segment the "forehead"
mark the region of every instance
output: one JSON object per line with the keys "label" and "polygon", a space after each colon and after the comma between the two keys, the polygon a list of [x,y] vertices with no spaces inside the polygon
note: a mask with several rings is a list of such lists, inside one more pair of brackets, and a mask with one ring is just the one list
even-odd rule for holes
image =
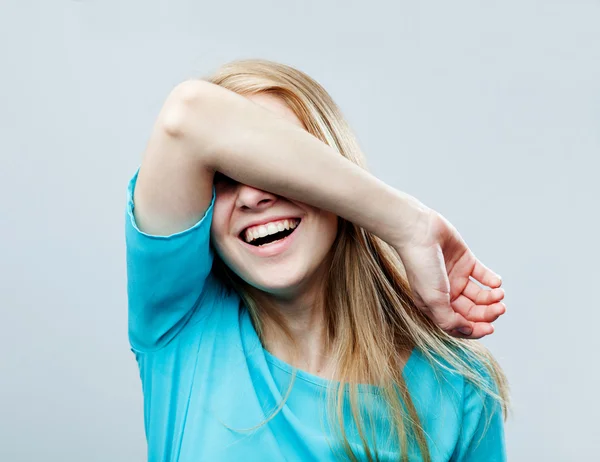
{"label": "forehead", "polygon": [[263,93],[258,93],[260,94],[247,95],[246,98],[283,118],[284,118],[302,128],[304,127],[303,124],[293,111],[285,102],[284,100],[271,94]]}

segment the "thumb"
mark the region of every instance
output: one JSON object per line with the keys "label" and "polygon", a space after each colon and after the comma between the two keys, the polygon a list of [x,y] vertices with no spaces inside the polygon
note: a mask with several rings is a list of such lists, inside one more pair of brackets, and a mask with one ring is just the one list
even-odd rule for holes
{"label": "thumb", "polygon": [[460,334],[467,336],[471,335],[473,331],[473,323],[469,321],[460,314],[454,311],[449,301],[449,295],[444,297],[444,300],[438,299],[429,303],[423,300],[425,307],[424,311],[441,329],[450,334],[454,331],[460,332]]}

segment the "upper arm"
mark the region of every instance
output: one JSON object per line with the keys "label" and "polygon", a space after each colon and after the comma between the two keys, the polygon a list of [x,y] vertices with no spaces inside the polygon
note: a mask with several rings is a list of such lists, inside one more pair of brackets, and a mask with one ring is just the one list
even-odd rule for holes
{"label": "upper arm", "polygon": [[[203,216],[211,201],[214,171],[208,164],[207,146],[202,145],[201,138],[189,136],[180,129],[183,119],[193,117],[190,101],[197,82],[185,82],[174,89],[165,102],[157,118],[143,156],[134,193],[135,217],[139,229],[150,234],[166,236],[189,228]],[[201,111],[201,101],[197,101],[193,107]],[[197,131],[202,132],[203,127],[197,125]]]}
{"label": "upper arm", "polygon": [[213,183],[213,173],[203,160],[202,153],[192,152],[188,140],[165,121],[170,117],[181,115],[179,101],[167,100],[156,122],[140,167],[130,181],[127,190],[126,224],[125,229],[126,246],[129,331],[130,345],[139,352],[157,349],[169,343],[185,325],[195,311],[211,301],[203,299],[213,260],[213,251],[210,246],[210,231],[215,194]]}

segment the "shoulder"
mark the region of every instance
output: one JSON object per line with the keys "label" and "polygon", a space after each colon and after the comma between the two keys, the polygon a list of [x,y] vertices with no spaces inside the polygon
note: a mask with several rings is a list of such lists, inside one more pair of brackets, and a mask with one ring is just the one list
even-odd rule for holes
{"label": "shoulder", "polygon": [[[241,299],[237,293],[224,285],[214,274],[210,273],[206,280],[204,290],[177,333],[168,341],[156,348],[149,350],[138,351],[138,353],[146,353],[158,358],[179,358],[184,357],[191,360],[206,354],[212,355],[217,349],[221,350],[228,345],[239,343],[240,319],[242,310]],[[220,352],[218,357],[224,357]]]}
{"label": "shoulder", "polygon": [[463,352],[456,353],[465,367],[461,368],[455,362],[434,353],[426,353],[421,350],[416,350],[407,369],[406,379],[416,405],[421,404],[425,419],[429,418],[428,409],[435,415],[446,412],[447,416],[459,424],[462,433],[469,433],[469,429],[474,430],[482,422],[487,422],[496,417],[503,419],[503,407],[499,398],[500,391],[492,373],[493,368],[491,364],[487,366],[485,358]]}
{"label": "shoulder", "polygon": [[467,367],[461,370],[446,363],[448,367],[448,374],[455,376],[459,385],[457,399],[460,426],[455,448],[453,460],[462,461],[476,461],[485,460],[489,462],[506,460],[504,434],[504,407],[502,403],[500,385],[495,378],[500,370],[488,351],[478,348],[457,353]]}
{"label": "shoulder", "polygon": [[485,461],[490,462],[502,462],[506,460],[504,442],[503,409],[496,397],[498,388],[485,362],[485,357],[464,352],[456,353],[466,367],[462,369],[449,360],[439,355],[416,350],[407,369],[406,379],[410,390],[412,399],[424,428],[433,439],[431,449],[442,458],[463,462]]}

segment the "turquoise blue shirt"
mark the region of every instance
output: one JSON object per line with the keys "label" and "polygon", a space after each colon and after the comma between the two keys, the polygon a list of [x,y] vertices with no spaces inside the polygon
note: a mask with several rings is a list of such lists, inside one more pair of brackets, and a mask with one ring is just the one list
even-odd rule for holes
{"label": "turquoise blue shirt", "polygon": [[[272,420],[253,432],[240,432],[233,430],[250,428],[262,422],[271,410],[279,404],[289,384],[293,368],[263,348],[240,298],[235,292],[228,292],[211,272],[214,253],[210,243],[210,230],[215,194],[203,218],[187,230],[165,237],[148,235],[137,228],[133,214],[133,193],[137,178],[137,170],[128,185],[125,229],[128,283],[129,341],[139,367],[144,400],[144,419],[149,461],[213,462],[232,461],[256,462],[307,461],[336,461],[327,438],[329,430],[323,417],[323,392],[335,383],[299,370],[291,393],[281,412]],[[503,420],[499,406],[479,393],[459,376],[442,370],[435,377],[433,368],[416,349],[409,359],[403,372],[422,424],[429,438],[429,448],[433,461],[505,461]],[[397,461],[401,457],[391,446],[380,460]],[[375,387],[366,386],[363,392],[376,397]],[[359,438],[349,433],[355,448],[360,451]],[[414,448],[409,451],[412,460],[420,460]]]}

